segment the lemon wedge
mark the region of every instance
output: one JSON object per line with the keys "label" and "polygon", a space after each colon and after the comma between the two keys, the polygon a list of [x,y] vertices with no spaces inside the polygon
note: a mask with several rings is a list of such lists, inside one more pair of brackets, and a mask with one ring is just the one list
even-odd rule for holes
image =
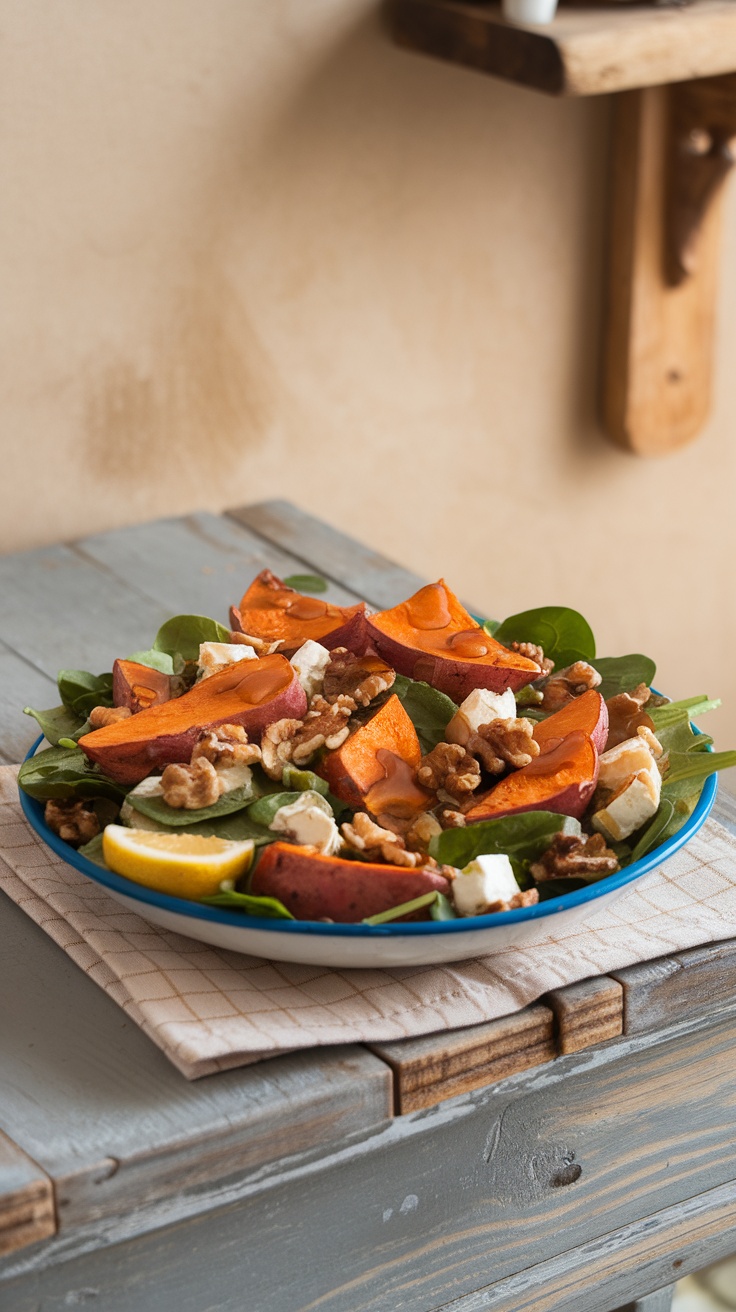
{"label": "lemon wedge", "polygon": [[171,896],[194,900],[217,893],[221,880],[236,880],[250,868],[255,844],[251,841],[231,841],[213,837],[167,832],[158,833],[111,824],[104,829],[102,842],[104,859],[110,870],[135,882]]}

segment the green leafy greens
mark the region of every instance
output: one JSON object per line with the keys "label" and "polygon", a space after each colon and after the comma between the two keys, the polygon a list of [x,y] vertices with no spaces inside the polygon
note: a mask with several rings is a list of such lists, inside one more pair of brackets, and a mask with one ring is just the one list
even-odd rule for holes
{"label": "green leafy greens", "polygon": [[588,623],[580,613],[567,607],[549,606],[532,609],[510,616],[501,623],[493,634],[495,640],[505,646],[514,641],[536,643],[542,647],[546,656],[554,661],[557,669],[563,668],[579,660],[593,661],[596,651],[594,635]]}
{"label": "green leafy greens", "polygon": [[650,687],[656,675],[656,665],[649,657],[638,653],[617,657],[602,657],[589,661],[603,678],[597,690],[605,700],[623,692],[630,691],[643,683]]}
{"label": "green leafy greens", "polygon": [[241,912],[248,915],[257,916],[273,919],[295,920],[295,918],[278,899],[265,896],[253,896],[233,890],[224,889],[216,894],[201,898],[201,902],[211,906],[223,908]]}
{"label": "green leafy greens", "polygon": [[516,871],[525,872],[530,864],[541,856],[556,833],[581,833],[579,822],[567,816],[543,811],[529,811],[458,828],[448,828],[431,840],[429,853],[441,864],[448,864],[461,869],[480,855],[499,853],[508,855]]}
{"label": "green leafy greens", "polygon": [[300,592],[317,593],[323,593],[327,591],[328,585],[327,581],[320,576],[309,574],[297,574],[299,573],[288,576],[282,580],[285,586],[292,588]]}
{"label": "green leafy greens", "polygon": [[397,695],[415,728],[419,739],[423,754],[428,754],[444,737],[445,728],[457,709],[456,704],[447,696],[426,683],[398,674],[390,692]]}
{"label": "green leafy greens", "polygon": [[161,796],[147,796],[130,792],[127,800],[136,811],[170,828],[183,828],[202,821],[208,821],[243,809],[252,801],[254,794],[253,784],[251,783],[231,790],[221,795],[216,802],[208,806],[196,809],[174,808],[167,804]]}
{"label": "green leafy greens", "polygon": [[92,764],[81,750],[61,747],[51,747],[32,756],[21,765],[18,778],[20,787],[29,795],[39,800],[54,798],[66,799],[75,797],[82,798],[107,797],[114,801],[123,801],[127,790],[105,776]]}

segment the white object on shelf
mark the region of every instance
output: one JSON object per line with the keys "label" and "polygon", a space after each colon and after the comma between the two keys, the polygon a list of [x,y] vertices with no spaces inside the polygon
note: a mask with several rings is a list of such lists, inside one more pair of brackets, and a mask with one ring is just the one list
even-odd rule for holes
{"label": "white object on shelf", "polygon": [[550,23],[554,17],[557,7],[557,0],[502,0],[502,10],[504,18],[512,23],[541,25]]}

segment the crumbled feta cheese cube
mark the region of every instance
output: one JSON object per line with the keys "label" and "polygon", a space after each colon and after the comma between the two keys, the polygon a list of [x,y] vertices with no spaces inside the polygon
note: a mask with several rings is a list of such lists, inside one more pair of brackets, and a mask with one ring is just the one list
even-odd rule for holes
{"label": "crumbled feta cheese cube", "polygon": [[603,789],[616,790],[631,779],[632,775],[636,775],[643,771],[649,773],[652,777],[653,786],[658,787],[661,779],[655,759],[646,739],[638,735],[618,744],[601,755],[599,759],[599,768],[598,786]]}
{"label": "crumbled feta cheese cube", "polygon": [[516,719],[516,705],[513,692],[509,689],[500,694],[484,689],[474,689],[462,703],[449,722],[445,731],[445,740],[464,746],[468,743],[471,733],[477,732],[480,725],[486,724],[498,719]]}
{"label": "crumbled feta cheese cube", "polygon": [[200,644],[198,663],[198,679],[206,678],[230,665],[249,659],[259,659],[253,647],[247,644],[234,644],[207,642]]}
{"label": "crumbled feta cheese cube", "polygon": [[452,895],[456,910],[460,916],[472,916],[484,914],[498,902],[510,902],[520,891],[509,857],[504,854],[489,854],[476,857],[452,882]]}
{"label": "crumbled feta cheese cube", "polygon": [[325,671],[330,660],[331,652],[315,640],[307,640],[290,659],[290,663],[296,672],[300,683],[306,693],[308,700],[322,689]]}
{"label": "crumbled feta cheese cube", "polygon": [[654,772],[644,769],[625,781],[604,808],[595,813],[591,820],[593,827],[611,841],[621,841],[640,828],[643,823],[653,817],[659,806],[661,786],[661,778],[655,766]]}
{"label": "crumbled feta cheese cube", "polygon": [[342,845],[342,840],[330,806],[320,794],[310,790],[302,792],[296,801],[280,808],[269,825],[270,830],[282,834],[291,841],[297,844],[316,848],[321,854],[330,855],[336,854]]}
{"label": "crumbled feta cheese cube", "polygon": [[238,764],[227,766],[216,764],[215,768],[221,787],[221,796],[229,793],[236,789],[251,785],[252,771],[248,765]]}

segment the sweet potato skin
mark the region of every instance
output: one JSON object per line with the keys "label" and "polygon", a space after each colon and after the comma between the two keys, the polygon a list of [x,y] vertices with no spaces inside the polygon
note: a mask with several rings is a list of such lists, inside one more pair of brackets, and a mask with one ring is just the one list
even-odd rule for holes
{"label": "sweet potato skin", "polygon": [[[591,738],[579,730],[567,735],[559,745],[535,758],[530,765],[509,774],[486,793],[476,798],[473,806],[466,814],[466,824],[526,811],[541,810],[568,815],[579,819],[584,812],[595,790],[599,769],[598,754]],[[539,773],[546,768],[547,774]]]}
{"label": "sweet potato skin", "polygon": [[126,707],[134,714],[155,705],[161,704],[171,699],[171,679],[169,675],[132,661],[116,659],[113,665],[113,702],[116,707]]}
{"label": "sweet potato skin", "polygon": [[[536,663],[505,648],[484,632],[443,581],[439,580],[392,609],[366,618],[368,643],[399,673],[427,682],[459,703],[475,688],[485,688],[498,693],[510,688],[515,691],[539,677],[540,671]],[[486,651],[473,656],[462,650],[463,637],[473,639],[476,634]],[[436,619],[422,617],[422,611],[434,606],[437,613]],[[453,641],[460,641],[460,646],[453,652]]]}
{"label": "sweet potato skin", "polygon": [[252,582],[237,607],[230,607],[230,628],[269,641],[282,640],[284,654],[291,655],[308,639],[316,640],[329,649],[342,645],[358,655],[365,651],[365,603],[361,602],[351,607],[343,607],[301,594],[286,585],[268,570],[264,570]]}
{"label": "sweet potato skin", "polygon": [[536,724],[533,735],[543,754],[555,746],[570,733],[580,729],[592,739],[598,753],[605,751],[608,734],[609,722],[608,711],[605,700],[596,690],[591,689],[574,699],[566,706]]}
{"label": "sweet potato skin", "polygon": [[201,731],[227,723],[241,724],[253,739],[258,738],[268,724],[279,718],[304,716],[307,705],[306,696],[293,669],[279,653],[259,659],[230,666],[202,681],[180,697],[161,704],[83,736],[78,745],[110,778],[124,784],[135,784],[157,768],[172,762],[188,763]]}
{"label": "sweet potato skin", "polygon": [[373,864],[314,854],[311,850],[284,843],[273,843],[260,856],[251,880],[250,890],[254,895],[276,897],[298,920],[331,920],[337,923],[355,923],[433,891],[449,894],[451,885],[445,877],[432,870],[408,870],[403,867]]}

